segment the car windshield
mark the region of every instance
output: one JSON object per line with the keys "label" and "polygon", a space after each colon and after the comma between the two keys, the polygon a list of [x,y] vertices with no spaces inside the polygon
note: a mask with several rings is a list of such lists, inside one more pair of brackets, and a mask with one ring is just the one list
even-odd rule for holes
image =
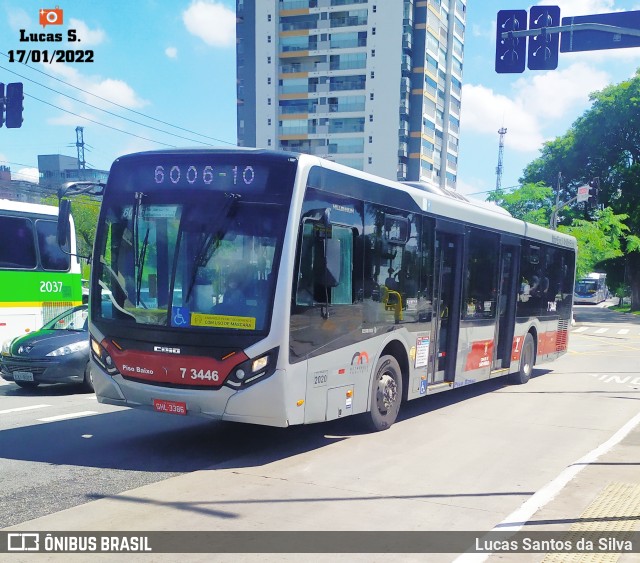
{"label": "car windshield", "polygon": [[101,298],[100,317],[121,322],[181,328],[261,330],[265,328],[273,289],[273,274],[283,235],[286,218],[286,206],[258,196],[245,198],[237,194],[209,193],[205,198],[186,201],[175,201],[175,196],[164,194],[135,194],[126,194],[106,207],[102,245],[94,265],[97,269]]}
{"label": "car windshield", "polygon": [[86,306],[82,306],[67,310],[50,321],[43,326],[43,330],[59,330],[82,331],[88,331],[88,309]]}

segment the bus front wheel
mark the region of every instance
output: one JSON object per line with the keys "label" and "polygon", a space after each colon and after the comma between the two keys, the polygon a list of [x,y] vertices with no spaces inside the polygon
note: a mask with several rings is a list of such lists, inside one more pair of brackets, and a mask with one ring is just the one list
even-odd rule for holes
{"label": "bus front wheel", "polygon": [[535,347],[533,338],[530,332],[526,334],[522,349],[520,361],[520,366],[518,372],[511,374],[511,382],[518,384],[524,384],[528,382],[531,376],[535,359]]}
{"label": "bus front wheel", "polygon": [[372,381],[370,411],[370,425],[373,430],[378,431],[387,429],[394,423],[397,417],[402,397],[402,376],[399,364],[393,356],[389,355],[385,355],[378,360]]}

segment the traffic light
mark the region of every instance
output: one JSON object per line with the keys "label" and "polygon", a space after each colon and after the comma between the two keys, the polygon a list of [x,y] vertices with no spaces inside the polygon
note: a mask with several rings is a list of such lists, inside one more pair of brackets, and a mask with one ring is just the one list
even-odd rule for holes
{"label": "traffic light", "polygon": [[4,83],[0,83],[0,126],[1,128],[4,123],[4,97],[5,87]]}
{"label": "traffic light", "polygon": [[527,10],[499,10],[497,18],[495,69],[497,73],[520,73],[524,72],[526,60],[526,37],[518,38],[513,36],[504,38],[502,36],[503,33],[518,31],[527,29]]}
{"label": "traffic light", "polygon": [[588,186],[589,184],[589,197],[588,202],[589,206],[593,208],[597,208],[599,204],[599,195],[600,181],[598,176],[589,181]]}
{"label": "traffic light", "polygon": [[21,127],[23,120],[22,114],[23,112],[23,83],[8,83],[6,89],[6,128],[17,128]]}
{"label": "traffic light", "polygon": [[528,45],[528,68],[531,70],[553,70],[557,68],[558,64],[559,44],[560,38],[558,33],[552,34],[546,32],[546,28],[551,27],[556,27],[560,25],[560,8],[557,6],[531,6],[529,14],[529,29],[541,29],[544,31],[539,35],[530,37]]}

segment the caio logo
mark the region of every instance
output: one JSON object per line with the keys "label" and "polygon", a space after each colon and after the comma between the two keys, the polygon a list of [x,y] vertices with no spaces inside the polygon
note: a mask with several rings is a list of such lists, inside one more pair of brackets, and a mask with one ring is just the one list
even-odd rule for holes
{"label": "caio logo", "polygon": [[63,25],[63,10],[56,6],[55,8],[49,9],[40,9],[39,14],[39,23],[44,27],[48,25]]}

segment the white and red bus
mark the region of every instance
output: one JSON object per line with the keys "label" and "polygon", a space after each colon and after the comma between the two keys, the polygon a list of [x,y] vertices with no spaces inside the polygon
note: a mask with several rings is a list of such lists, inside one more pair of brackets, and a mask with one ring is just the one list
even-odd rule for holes
{"label": "white and red bus", "polygon": [[395,422],[401,402],[500,376],[525,384],[535,363],[552,360],[566,352],[572,308],[576,245],[572,237],[519,221],[502,211],[418,186],[387,180],[309,155],[251,149],[155,151],[124,156],[114,162],[105,188],[95,243],[90,292],[90,327],[94,386],[99,402],[164,412],[283,427],[366,413],[374,429],[383,430]]}

